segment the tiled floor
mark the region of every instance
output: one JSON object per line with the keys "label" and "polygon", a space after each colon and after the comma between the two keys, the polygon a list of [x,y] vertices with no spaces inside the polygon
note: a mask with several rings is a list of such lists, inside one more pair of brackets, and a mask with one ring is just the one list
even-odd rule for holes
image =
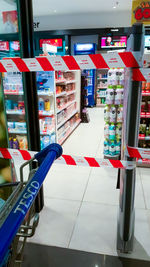
{"label": "tiled floor", "polygon": [[[94,169],[87,167],[70,167],[57,164],[53,166],[46,179],[44,184],[45,198],[45,206],[40,217],[40,223],[35,236],[30,241],[30,242],[79,250],[110,255],[117,255],[116,248],[117,212],[118,213],[119,193],[116,189],[117,177],[117,171],[113,170],[100,168]],[[135,201],[136,213],[135,238],[135,244],[134,251],[129,257],[146,260],[150,260],[150,184],[149,169],[142,169],[137,169],[136,197]],[[103,151],[103,130],[104,126],[103,115],[103,109],[99,108],[94,108],[89,110],[91,122],[88,124],[81,124],[64,144],[64,154],[81,155],[87,156],[102,157]]]}

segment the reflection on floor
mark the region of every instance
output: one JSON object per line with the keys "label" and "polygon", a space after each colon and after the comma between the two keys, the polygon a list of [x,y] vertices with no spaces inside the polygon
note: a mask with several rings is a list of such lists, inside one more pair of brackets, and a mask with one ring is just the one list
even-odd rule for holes
{"label": "reflection on floor", "polygon": [[112,256],[103,255],[79,251],[67,249],[52,247],[40,245],[28,243],[25,249],[25,251],[23,267],[148,267],[150,266],[150,262],[142,261],[131,259],[123,258]]}
{"label": "reflection on floor", "polygon": [[[117,218],[119,198],[119,193],[116,189],[117,177],[117,170],[109,169],[71,166],[66,166],[55,164],[50,171],[44,184],[45,206],[40,217],[40,223],[35,235],[30,242],[46,245],[66,248],[108,255],[117,256],[116,247],[116,240]],[[150,260],[150,184],[149,169],[137,169],[136,197],[135,200],[136,213],[135,236],[135,245],[133,253],[127,256],[137,259]],[[79,155],[99,157],[103,155],[103,134],[104,125],[103,114],[104,110],[100,108],[89,109],[90,117],[90,124],[81,124],[65,143],[63,147],[65,154]]]}

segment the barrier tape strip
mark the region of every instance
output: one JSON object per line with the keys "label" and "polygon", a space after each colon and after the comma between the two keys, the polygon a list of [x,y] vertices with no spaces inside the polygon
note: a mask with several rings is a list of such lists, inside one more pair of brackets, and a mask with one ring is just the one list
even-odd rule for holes
{"label": "barrier tape strip", "polygon": [[[117,160],[101,159],[89,157],[79,157],[67,155],[62,155],[60,158],[55,161],[55,163],[60,164],[62,164],[74,166],[79,166],[98,167],[110,168],[123,169],[131,169],[135,168],[135,162],[130,162]],[[4,148],[0,148],[0,158],[9,159],[13,159],[14,161],[16,160],[20,162],[24,160],[30,160],[37,152],[28,151],[22,150],[10,149]]]}
{"label": "barrier tape strip", "polygon": [[136,148],[131,147],[127,146],[126,155],[133,158],[142,159],[150,159],[150,149]]}
{"label": "barrier tape strip", "polygon": [[26,72],[47,71],[65,71],[74,70],[93,69],[126,68],[124,67],[131,68],[138,68],[142,65],[142,60],[140,52],[119,52],[121,53],[111,52],[113,53],[101,54],[88,55],[70,56],[55,56],[39,57],[26,59],[22,59],[18,57],[16,58],[12,58],[0,60],[0,72]]}

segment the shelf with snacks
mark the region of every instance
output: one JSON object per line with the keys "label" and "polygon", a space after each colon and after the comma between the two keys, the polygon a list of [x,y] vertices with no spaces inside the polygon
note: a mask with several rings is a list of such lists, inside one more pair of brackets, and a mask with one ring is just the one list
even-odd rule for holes
{"label": "shelf with snacks", "polygon": [[60,132],[59,133],[58,138],[58,142],[61,146],[63,144],[66,139],[70,136],[73,131],[77,128],[81,121],[82,120],[78,118],[78,115],[77,117],[75,116],[73,117],[72,118],[72,119],[68,121],[66,127],[64,124],[64,129],[59,129],[62,131]]}
{"label": "shelf with snacks", "polygon": [[17,90],[8,89],[4,89],[4,94],[7,95],[20,96],[22,96],[24,94],[22,90],[21,91]]}
{"label": "shelf with snacks", "polygon": [[124,73],[124,69],[120,68],[118,69],[119,68],[115,69],[110,69],[108,72],[108,87],[106,91],[106,104],[104,110],[104,119],[105,123],[104,130],[104,157],[107,158],[119,157],[121,152],[121,143],[122,133],[123,113],[123,109],[124,87],[124,82],[125,78]]}
{"label": "shelf with snacks", "polygon": [[[140,120],[139,137],[139,142],[138,146],[145,149],[148,148],[150,148],[150,83],[148,82],[142,82],[142,100],[141,107]],[[150,162],[148,159],[147,161],[143,160],[138,160],[137,162],[137,166],[150,167]]]}
{"label": "shelf with snacks", "polygon": [[106,93],[108,82],[108,70],[104,69],[99,69],[101,70],[97,70],[96,75],[96,106],[99,107],[104,107],[106,99]]}

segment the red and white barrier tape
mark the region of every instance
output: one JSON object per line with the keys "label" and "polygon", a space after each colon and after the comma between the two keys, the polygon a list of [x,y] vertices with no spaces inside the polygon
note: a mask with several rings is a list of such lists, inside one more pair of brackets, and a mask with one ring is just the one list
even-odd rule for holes
{"label": "red and white barrier tape", "polygon": [[141,55],[139,52],[123,52],[119,53],[113,52],[114,53],[98,54],[91,55],[69,56],[57,56],[39,57],[26,59],[16,58],[12,58],[0,60],[0,72],[26,72],[47,71],[63,71],[74,70],[93,69],[126,68],[124,67],[139,68],[142,62]]}
{"label": "red and white barrier tape", "polygon": [[[108,168],[127,169],[131,169],[135,168],[135,162],[131,162],[116,160],[100,159],[88,157],[79,157],[66,155],[62,155],[60,158],[55,161],[55,163],[68,165],[77,166],[99,167]],[[29,151],[12,149],[2,148],[0,148],[0,158],[11,159],[15,160],[13,161],[18,161],[20,162],[24,160],[29,160],[38,152],[33,152]]]}
{"label": "red and white barrier tape", "polygon": [[136,148],[131,147],[127,146],[126,155],[133,158],[142,159],[150,159],[150,149]]}

